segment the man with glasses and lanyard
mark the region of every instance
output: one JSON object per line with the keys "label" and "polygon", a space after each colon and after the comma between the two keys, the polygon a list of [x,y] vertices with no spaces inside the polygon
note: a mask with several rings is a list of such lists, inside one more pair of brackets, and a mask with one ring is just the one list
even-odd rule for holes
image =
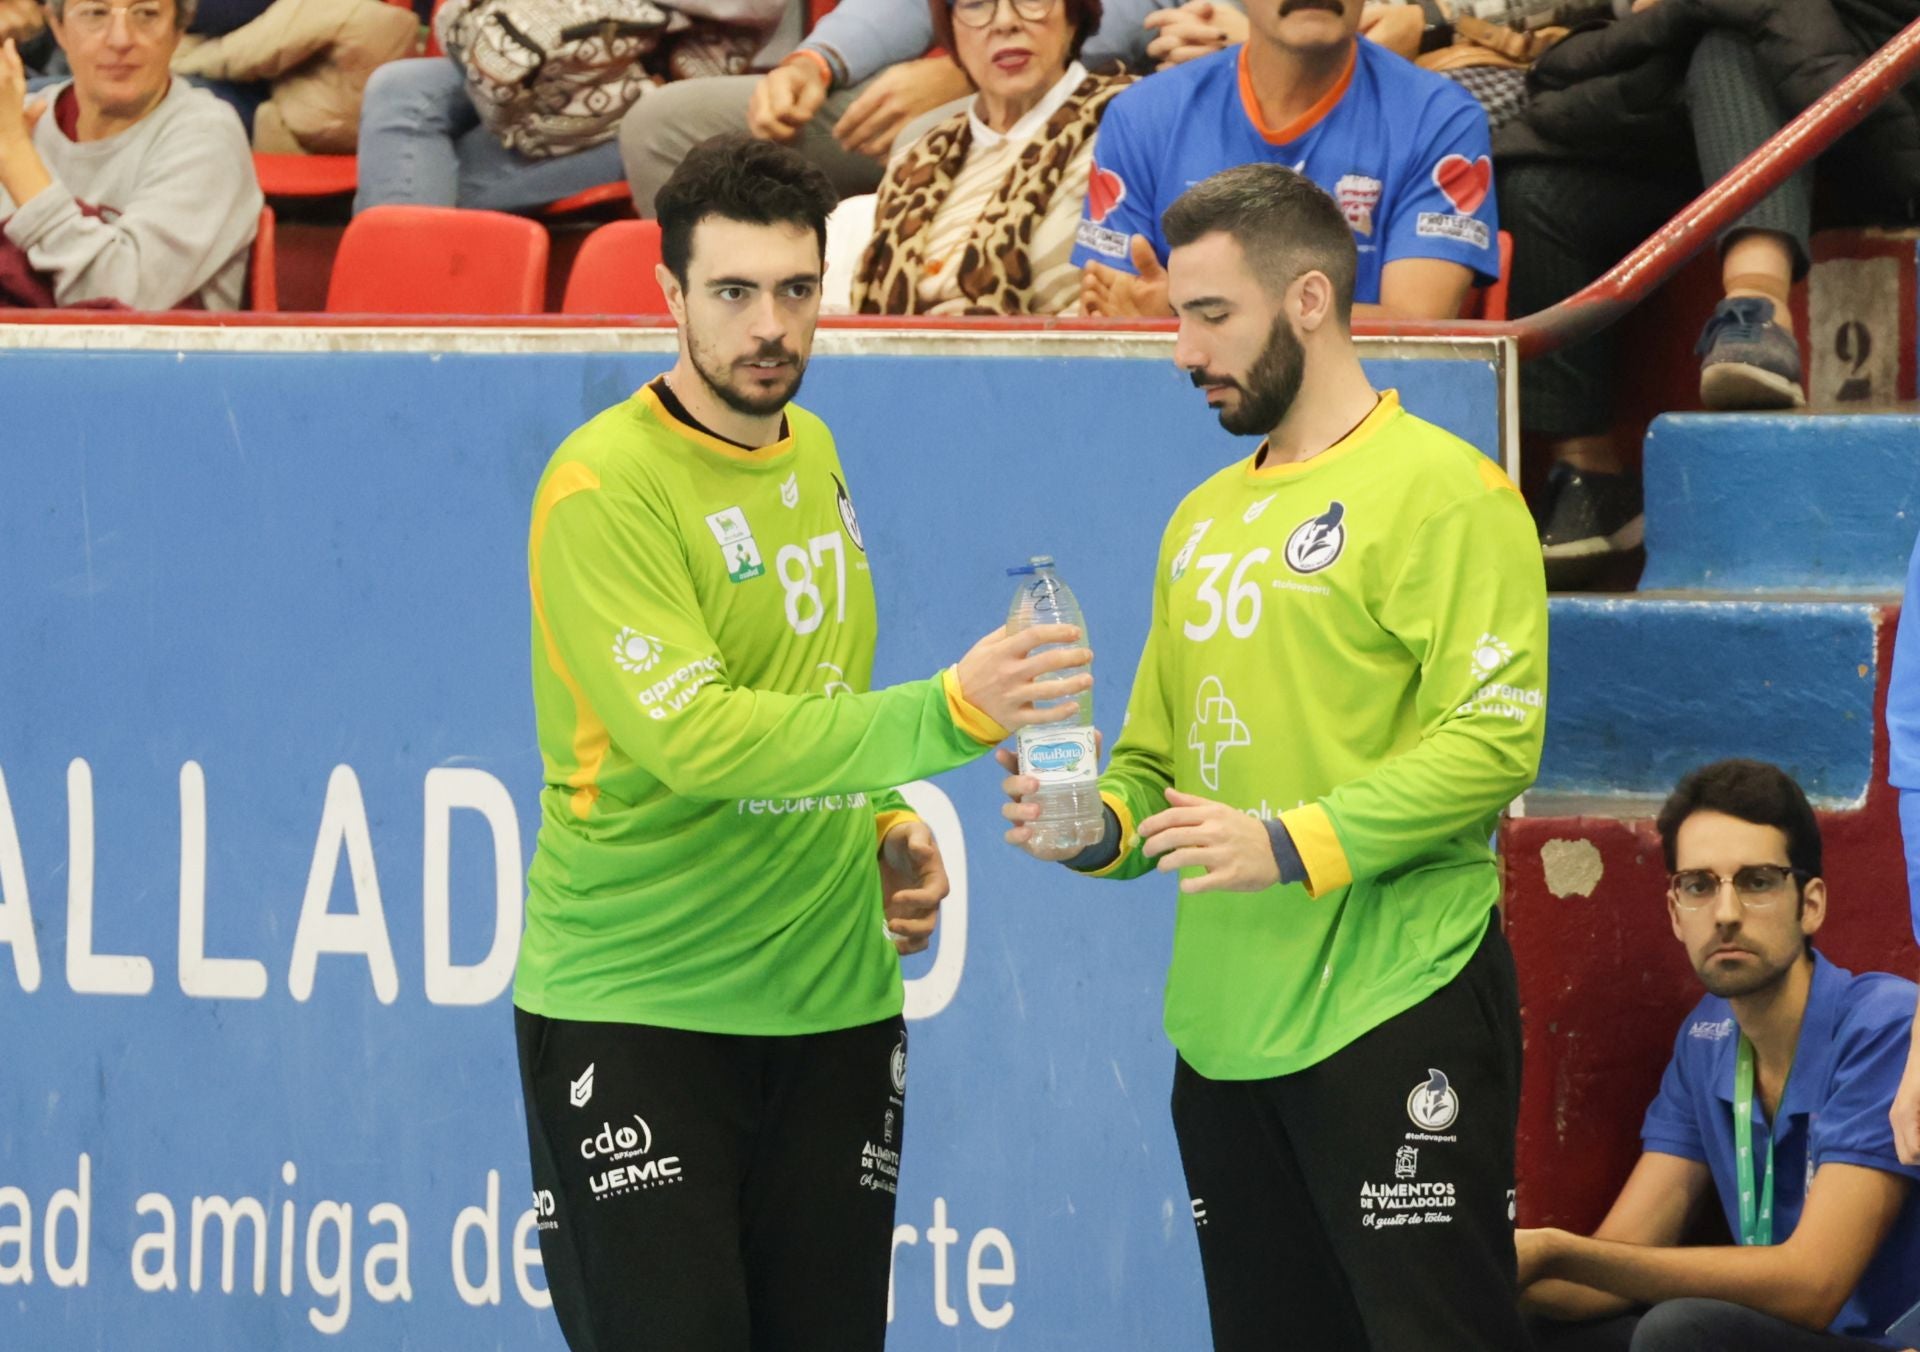
{"label": "man with glasses and lanyard", "polygon": [[[1592,1239],[1544,1228],[1517,1233],[1522,1305],[1539,1319],[1535,1343],[1550,1352],[1626,1349],[1638,1352],[1818,1352],[1910,1346],[1886,1331],[1920,1296],[1920,1210],[1910,1195],[1920,1169],[1899,1163],[1887,1113],[1901,1076],[1916,999],[1915,984],[1885,973],[1852,974],[1832,964],[1811,946],[1828,910],[1817,821],[1799,785],[1775,766],[1732,759],[1698,769],[1682,779],[1657,819],[1670,878],[1668,905],[1673,929],[1708,993],[1683,1022],[1658,1095],[1645,1116],[1642,1157]],[[1679,1248],[1698,1207],[1715,1195],[1737,1244]]]}

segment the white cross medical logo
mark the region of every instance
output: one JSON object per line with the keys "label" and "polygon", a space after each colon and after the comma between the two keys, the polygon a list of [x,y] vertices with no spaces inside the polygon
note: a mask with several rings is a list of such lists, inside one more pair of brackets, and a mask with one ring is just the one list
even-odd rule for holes
{"label": "white cross medical logo", "polygon": [[1219,768],[1222,754],[1232,747],[1250,745],[1251,739],[1247,726],[1237,715],[1237,710],[1218,677],[1210,675],[1202,680],[1196,693],[1195,720],[1189,730],[1187,747],[1199,753],[1199,765],[1202,781],[1209,790],[1219,792]]}

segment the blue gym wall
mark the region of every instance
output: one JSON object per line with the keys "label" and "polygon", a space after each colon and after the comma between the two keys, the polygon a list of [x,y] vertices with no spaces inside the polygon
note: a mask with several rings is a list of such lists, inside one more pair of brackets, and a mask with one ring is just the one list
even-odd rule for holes
{"label": "blue gym wall", "polygon": [[[664,367],[659,354],[0,353],[0,1257],[0,1348],[558,1350],[534,1247],[508,994],[484,980],[475,1006],[428,998],[428,775],[451,767],[492,777],[518,812],[518,854],[481,811],[453,809],[445,845],[453,964],[479,966],[495,942],[498,851],[514,898],[535,833],[540,775],[528,691],[524,534],[531,489],[550,450],[570,429]],[[1035,864],[1000,843],[995,771],[980,763],[937,781],[958,814],[942,842],[966,883],[950,905],[943,972],[962,972],[949,1004],[915,1024],[895,1298],[892,1348],[1189,1349],[1205,1345],[1204,1308],[1187,1200],[1165,1107],[1173,1059],[1158,1026],[1172,892],[1158,880],[1102,885]],[[956,657],[1005,613],[1005,565],[1048,550],[1082,597],[1099,654],[1099,722],[1113,734],[1145,630],[1154,548],[1164,519],[1188,487],[1250,448],[1221,434],[1185,379],[1158,358],[837,355],[817,358],[802,400],[834,425],[864,527],[882,613],[877,681],[919,677]],[[263,964],[265,993],[249,1000],[184,994],[180,960],[183,774],[205,800],[205,954]],[[1501,391],[1489,362],[1381,359],[1371,369],[1415,410],[1494,451]],[[348,915],[377,889],[395,968],[387,1000],[366,957],[327,953],[300,995],[292,960],[311,874],[332,867],[331,912]],[[254,1292],[251,1244],[243,1240],[230,1294],[216,1220],[193,1288],[193,1198],[257,1199],[268,1224],[264,1295]],[[152,986],[142,994],[79,993],[70,985],[70,898],[92,869],[92,952],[147,960]],[[357,784],[371,856],[319,843],[328,802],[351,824]],[[74,963],[82,984],[144,984],[136,963]],[[93,841],[70,841],[73,799],[91,794]],[[908,962],[921,1006],[933,1001],[932,954]],[[40,975],[27,991],[20,928],[30,913]],[[135,1266],[172,1277],[175,1289],[140,1290]],[[159,1234],[172,1208],[172,1263]]]}

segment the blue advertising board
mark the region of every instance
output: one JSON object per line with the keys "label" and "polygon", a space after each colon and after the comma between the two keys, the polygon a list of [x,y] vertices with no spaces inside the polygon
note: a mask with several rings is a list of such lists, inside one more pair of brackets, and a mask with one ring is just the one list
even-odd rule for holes
{"label": "blue advertising board", "polygon": [[[616,345],[515,344],[498,337],[335,344],[201,336],[189,350],[0,350],[0,1347],[11,1349],[561,1349],[539,1260],[512,1038],[510,983],[541,776],[529,694],[524,538],[533,483],[560,438],[669,364],[668,338],[624,335]],[[902,1349],[1191,1349],[1207,1343],[1197,1252],[1166,1104],[1173,1060],[1158,1023],[1174,891],[1159,879],[1099,884],[1029,861],[1000,842],[996,770],[982,762],[909,790],[940,836],[956,884],[933,952],[907,961],[915,1054],[896,1232],[890,1346]],[[1082,598],[1097,651],[1099,723],[1114,732],[1144,635],[1158,531],[1184,491],[1251,447],[1222,434],[1158,340],[1094,351],[1037,338],[1002,346],[825,335],[801,399],[834,426],[867,538],[882,621],[876,681],[919,677],[956,658],[1005,614],[1006,566],[1049,551]],[[1375,382],[1399,386],[1408,407],[1499,451],[1505,366],[1486,349],[1370,351]]]}

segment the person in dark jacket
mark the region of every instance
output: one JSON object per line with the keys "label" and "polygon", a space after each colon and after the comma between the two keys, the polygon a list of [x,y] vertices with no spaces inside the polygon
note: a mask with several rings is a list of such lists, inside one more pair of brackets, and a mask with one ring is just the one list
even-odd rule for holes
{"label": "person in dark jacket", "polygon": [[[1591,282],[1834,85],[1920,12],[1920,0],[1637,0],[1634,12],[1616,22],[1572,34],[1533,68],[1529,109],[1494,140],[1501,219],[1515,240],[1511,303],[1521,315],[1552,305]],[[1548,443],[1555,461],[1539,511],[1550,586],[1589,586],[1609,559],[1637,551],[1643,540],[1640,489],[1612,439],[1615,339],[1605,333],[1523,368],[1521,413],[1530,440]],[[1804,405],[1801,356],[1788,307],[1789,287],[1808,267],[1813,195],[1810,169],[1789,180],[1719,236],[1724,296],[1699,338],[1701,403],[1716,410],[1786,408]],[[1890,99],[1821,159],[1823,212],[1844,223],[1904,224],[1920,217],[1920,118],[1911,89]]]}

